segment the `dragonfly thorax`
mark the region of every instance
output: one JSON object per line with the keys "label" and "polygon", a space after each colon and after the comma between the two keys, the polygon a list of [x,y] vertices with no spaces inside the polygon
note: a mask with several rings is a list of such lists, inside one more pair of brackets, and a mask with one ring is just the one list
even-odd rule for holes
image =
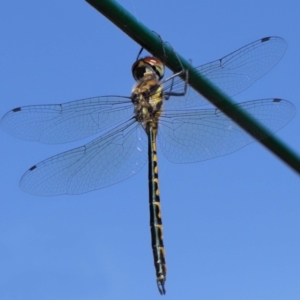
{"label": "dragonfly thorax", "polygon": [[151,75],[147,75],[142,78],[133,89],[131,98],[135,108],[134,110],[135,116],[137,121],[141,123],[146,130],[146,128],[148,123],[152,123],[156,124],[158,123],[158,119],[161,113],[163,98],[163,90],[162,86],[154,74]]}

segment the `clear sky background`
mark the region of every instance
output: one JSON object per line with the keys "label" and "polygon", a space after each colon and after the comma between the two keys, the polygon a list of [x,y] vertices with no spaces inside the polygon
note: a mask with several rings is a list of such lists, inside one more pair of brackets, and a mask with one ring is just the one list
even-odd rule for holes
{"label": "clear sky background", "polygon": [[[176,165],[167,161],[159,151],[161,197],[168,271],[166,286],[168,299],[211,300],[298,300],[300,296],[300,183],[298,175],[257,142],[233,154],[196,164]],[[108,188],[77,196],[37,197],[22,192],[18,186],[19,179],[28,168],[40,161],[60,152],[82,145],[92,138],[64,145],[47,145],[19,140],[0,130],[1,187],[0,191],[0,300],[95,300],[160,299],[156,286],[150,241],[148,199],[147,167],[130,179]],[[24,105],[58,103],[99,95],[129,95],[134,82],[131,76],[131,66],[140,47],[110,22],[84,1],[64,0],[66,1],[0,1],[0,115],[13,108]],[[283,37],[288,42],[288,51],[275,68],[246,91],[234,98],[238,101],[276,97],[290,100],[300,112],[300,2],[296,0],[259,1],[221,0],[200,1],[120,0],[119,2],[149,28],[157,32],[182,55],[197,65],[217,59],[259,38],[274,35]],[[277,136],[298,153],[300,152],[299,113]]]}

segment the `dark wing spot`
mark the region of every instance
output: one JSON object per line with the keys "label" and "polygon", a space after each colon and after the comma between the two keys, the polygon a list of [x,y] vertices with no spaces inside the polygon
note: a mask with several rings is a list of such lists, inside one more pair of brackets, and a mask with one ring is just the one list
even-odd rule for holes
{"label": "dark wing spot", "polygon": [[281,102],[281,99],[275,98],[274,97],[273,102]]}
{"label": "dark wing spot", "polygon": [[32,171],[38,167],[35,165],[33,166],[28,170],[31,171]]}
{"label": "dark wing spot", "polygon": [[261,41],[261,42],[265,42],[271,39],[269,38],[271,37],[264,37],[266,38],[262,38]]}
{"label": "dark wing spot", "polygon": [[11,111],[16,112],[17,112],[21,111],[21,107],[17,107],[19,108],[16,108]]}

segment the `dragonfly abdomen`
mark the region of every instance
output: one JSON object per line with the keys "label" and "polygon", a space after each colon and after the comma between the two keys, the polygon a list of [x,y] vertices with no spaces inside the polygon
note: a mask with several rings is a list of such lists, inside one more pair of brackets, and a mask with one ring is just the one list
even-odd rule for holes
{"label": "dragonfly abdomen", "polygon": [[156,144],[157,124],[149,123],[147,127],[148,142],[149,180],[149,196],[150,218],[151,240],[152,247],[157,280],[158,289],[161,294],[165,294],[164,284],[166,280],[166,274],[167,270],[166,266],[164,246],[163,241],[163,237],[162,218],[160,206],[159,186],[158,181],[158,168],[157,159]]}

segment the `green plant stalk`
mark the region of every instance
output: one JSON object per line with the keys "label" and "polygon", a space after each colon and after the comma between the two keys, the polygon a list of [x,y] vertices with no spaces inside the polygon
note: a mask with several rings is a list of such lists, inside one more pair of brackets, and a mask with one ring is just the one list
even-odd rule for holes
{"label": "green plant stalk", "polygon": [[[91,5],[116,25],[129,36],[154,56],[164,61],[165,65],[174,72],[180,71],[181,67],[178,61],[178,57],[181,61],[183,66],[189,73],[189,77],[188,81],[191,86],[203,96],[221,110],[246,131],[292,168],[295,171],[300,174],[300,157],[260,124],[249,115],[237,107],[231,99],[200,74],[182,57],[178,53],[175,55],[174,50],[165,42],[162,48],[162,41],[158,35],[150,30],[129,13],[121,6],[113,0],[85,0]],[[267,136],[267,138],[260,138]]]}

